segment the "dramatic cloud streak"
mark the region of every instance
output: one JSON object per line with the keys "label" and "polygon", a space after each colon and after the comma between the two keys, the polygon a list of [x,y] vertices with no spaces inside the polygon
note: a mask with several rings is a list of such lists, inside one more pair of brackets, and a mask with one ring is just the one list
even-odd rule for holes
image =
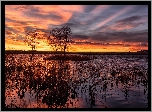
{"label": "dramatic cloud streak", "polygon": [[96,27],[92,29],[94,29],[98,28],[106,24],[114,19],[119,16],[123,14],[129,10],[132,9],[133,6],[128,6],[124,8],[118,12],[107,18],[96,26]]}
{"label": "dramatic cloud streak", "polygon": [[141,26],[147,23],[148,19],[147,16],[131,16],[133,17],[129,17],[121,20],[116,21],[114,24],[102,27],[101,30],[101,31],[105,32],[106,31],[117,31],[128,30],[134,28],[138,28],[136,27]]}

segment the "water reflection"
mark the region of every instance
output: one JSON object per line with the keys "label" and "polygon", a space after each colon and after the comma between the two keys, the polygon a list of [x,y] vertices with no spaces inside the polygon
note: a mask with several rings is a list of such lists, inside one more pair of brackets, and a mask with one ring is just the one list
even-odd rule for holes
{"label": "water reflection", "polygon": [[31,61],[31,55],[26,55],[20,54],[16,55],[10,54],[6,54],[5,57],[5,100],[6,108],[70,108],[119,108],[120,106],[130,108],[128,107],[136,108],[141,107],[146,108],[148,103],[148,66],[147,57],[146,55],[142,56],[135,57],[129,56],[119,56],[111,55],[90,56],[91,60],[84,61],[80,60],[71,61],[66,59],[50,60],[44,60],[51,55],[42,55],[34,54]]}

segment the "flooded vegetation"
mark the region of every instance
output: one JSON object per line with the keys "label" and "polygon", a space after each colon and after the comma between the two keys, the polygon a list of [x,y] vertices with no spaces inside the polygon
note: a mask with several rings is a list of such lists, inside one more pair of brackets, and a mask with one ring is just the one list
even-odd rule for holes
{"label": "flooded vegetation", "polygon": [[[147,108],[148,106],[148,55],[92,55],[88,56],[90,60],[81,60],[67,59],[65,60],[61,58],[57,60],[49,59],[47,58],[55,55],[51,54],[33,54],[35,55],[27,54],[5,54],[5,104],[6,108]],[[76,57],[76,55],[73,56]]]}

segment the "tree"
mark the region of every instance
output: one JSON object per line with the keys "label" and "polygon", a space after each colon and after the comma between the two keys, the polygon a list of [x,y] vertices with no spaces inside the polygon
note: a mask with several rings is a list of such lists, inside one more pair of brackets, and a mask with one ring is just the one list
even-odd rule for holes
{"label": "tree", "polygon": [[38,44],[40,43],[35,41],[39,38],[39,34],[38,31],[34,30],[32,30],[34,31],[30,30],[26,32],[26,39],[23,41],[28,44],[28,47],[29,45],[32,49],[32,51],[36,49],[36,44]]}
{"label": "tree", "polygon": [[70,37],[72,33],[70,28],[68,26],[66,27],[60,28],[56,28],[51,31],[50,34],[53,36],[49,36],[48,41],[49,39],[49,43],[53,49],[53,50],[58,51],[64,51],[64,55],[67,50],[68,52],[69,45],[70,47],[71,38]]}
{"label": "tree", "polygon": [[26,37],[25,35],[26,39],[23,41],[28,44],[28,47],[29,45],[32,49],[32,55],[30,59],[31,61],[34,54],[33,53],[33,52],[36,48],[36,44],[39,44],[39,42],[35,41],[40,38],[39,32],[37,30],[36,32],[36,28],[35,30],[31,31],[33,30],[28,30],[26,33]]}

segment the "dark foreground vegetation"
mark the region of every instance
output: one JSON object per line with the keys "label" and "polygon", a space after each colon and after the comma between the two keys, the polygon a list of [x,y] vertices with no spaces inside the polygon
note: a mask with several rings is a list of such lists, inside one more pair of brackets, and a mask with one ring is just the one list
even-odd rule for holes
{"label": "dark foreground vegetation", "polygon": [[[76,54],[72,56],[76,58],[71,58],[69,54],[65,57],[68,59],[63,59],[64,55],[40,54],[28,55],[30,54],[5,54],[5,99],[6,108],[121,108],[147,108],[148,106],[148,55],[135,56],[127,55],[90,55],[84,58],[90,57],[87,61],[82,61],[81,58],[78,60],[73,60],[79,57]],[[84,57],[84,55],[78,55],[80,57]],[[43,60],[47,58],[49,60]],[[30,59],[32,55],[32,60]]]}
{"label": "dark foreground vegetation", "polygon": [[55,56],[51,56],[43,59],[48,60],[66,60],[69,61],[67,60],[74,61],[87,61],[92,59],[94,59],[89,57],[91,56],[77,55],[53,55]]}

